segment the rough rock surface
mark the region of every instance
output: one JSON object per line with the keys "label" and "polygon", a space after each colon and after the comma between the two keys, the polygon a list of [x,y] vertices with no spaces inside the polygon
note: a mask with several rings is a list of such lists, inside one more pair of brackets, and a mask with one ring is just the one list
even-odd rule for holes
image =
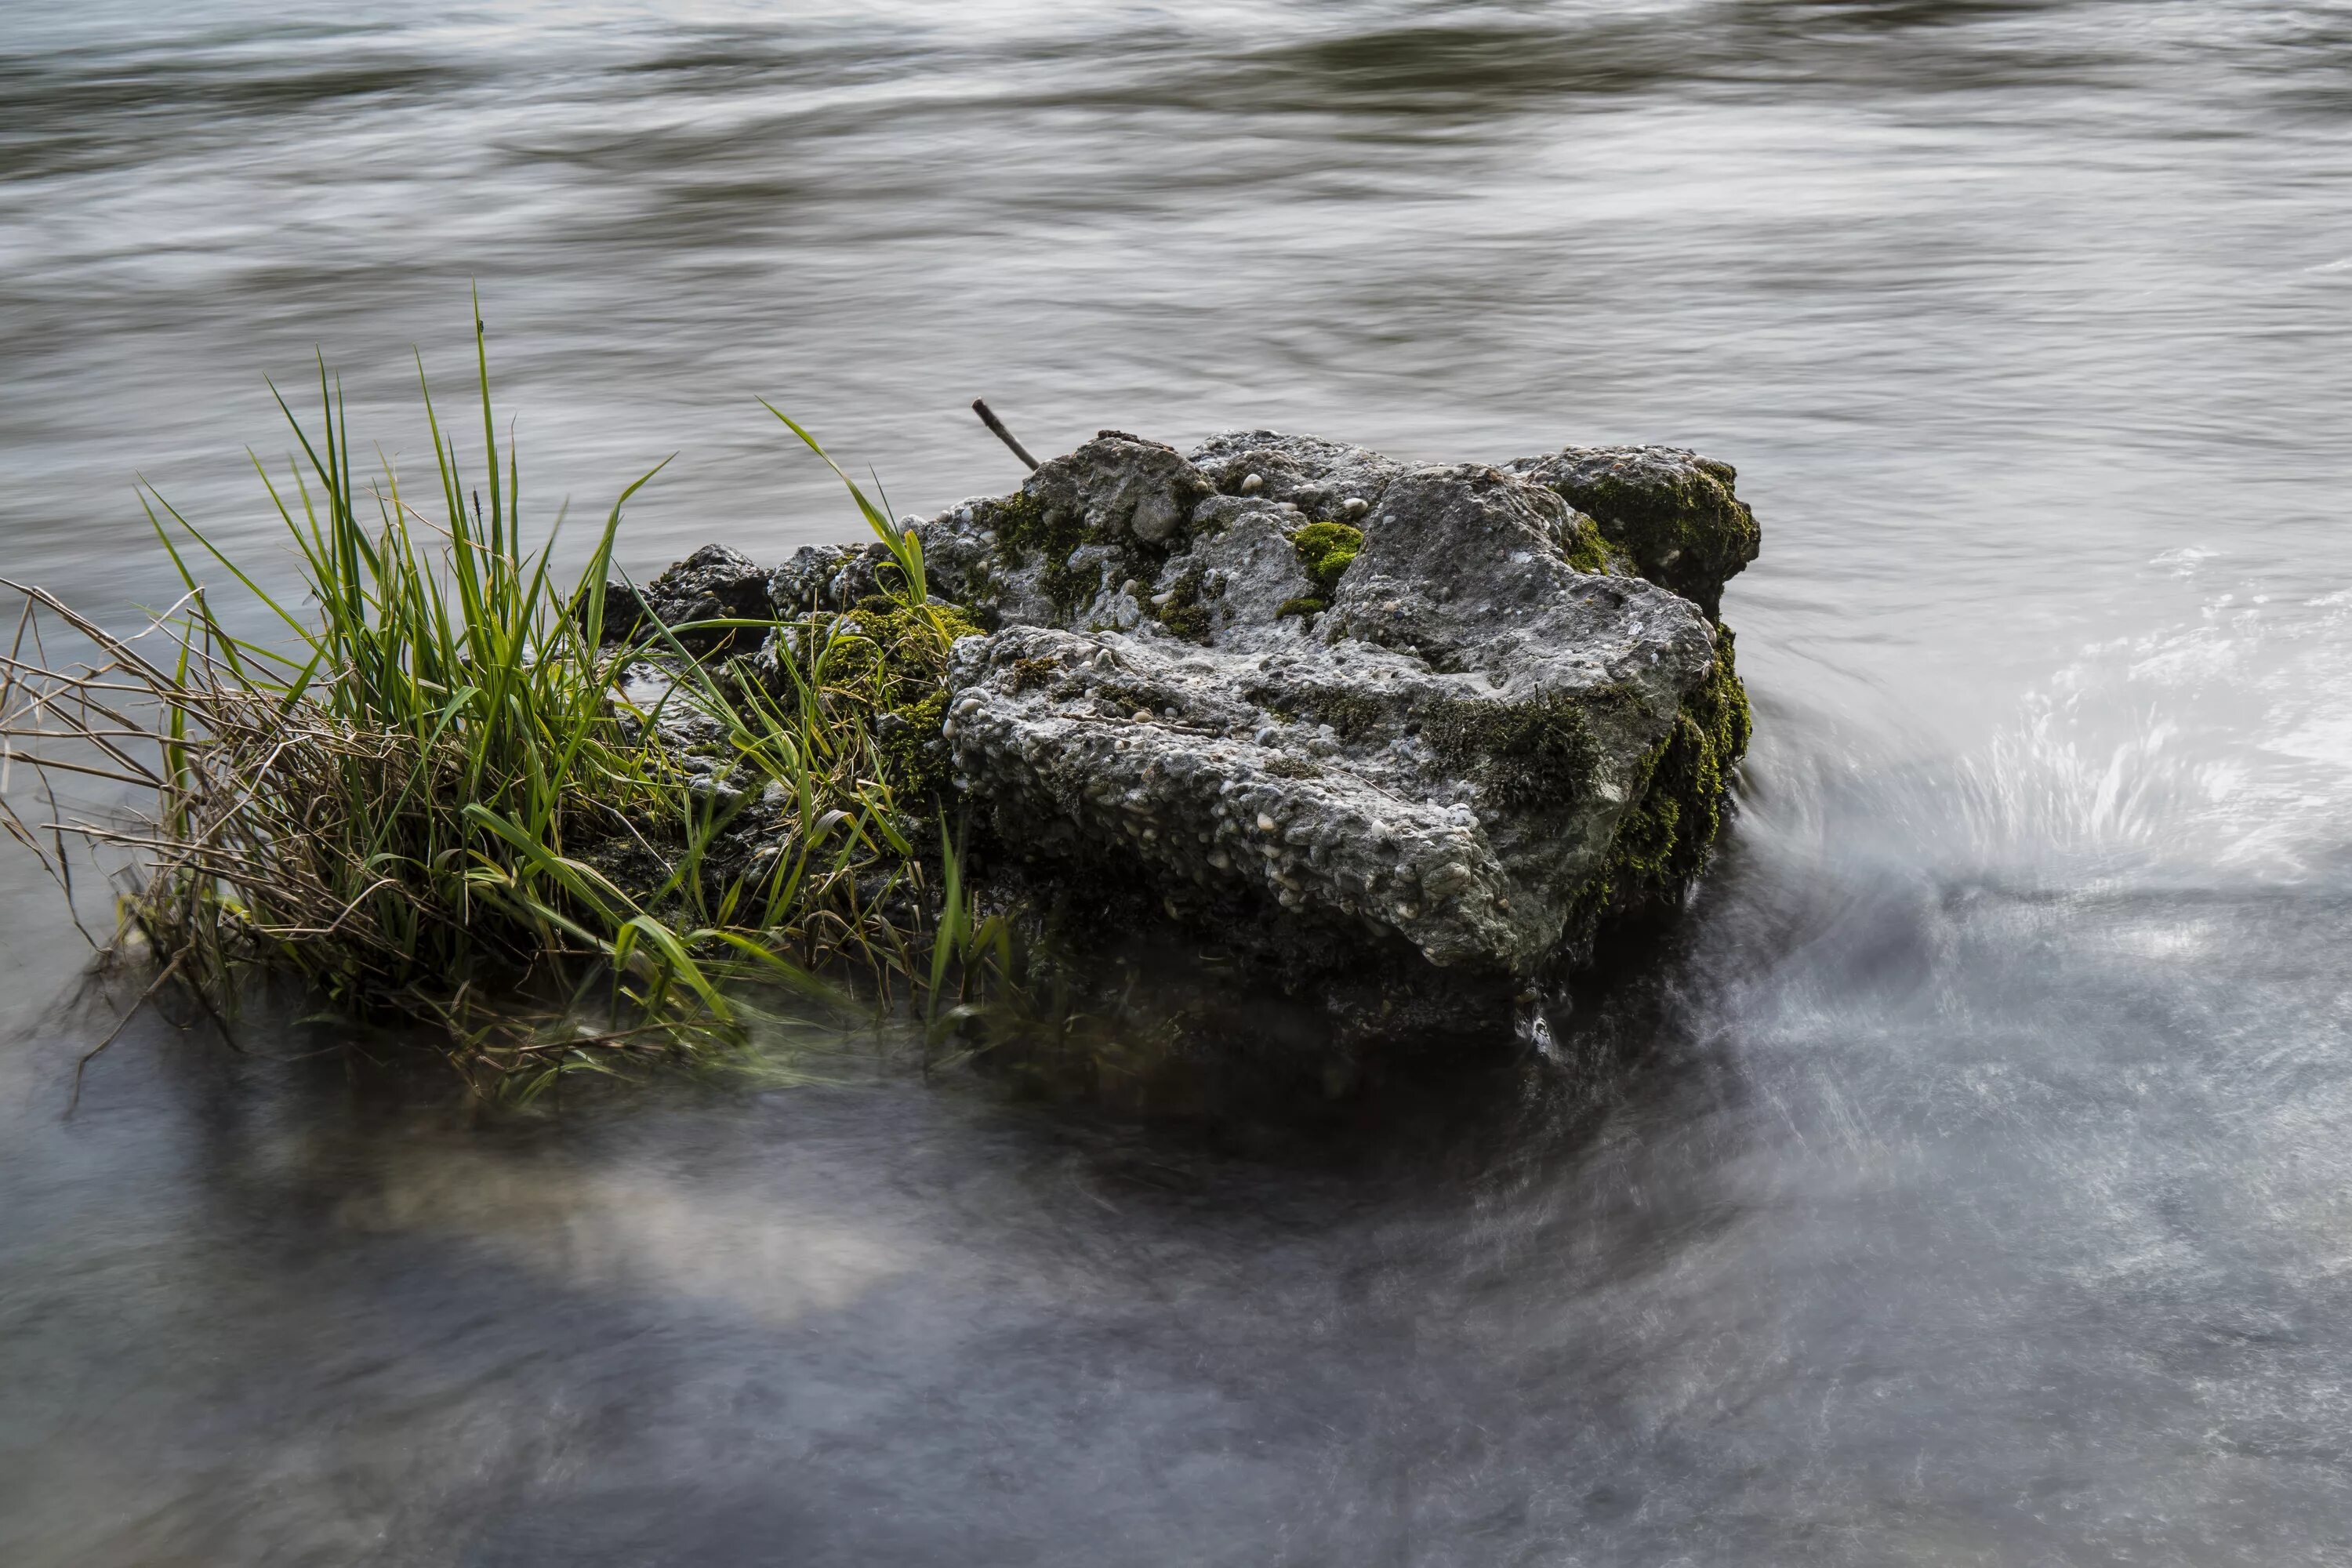
{"label": "rough rock surface", "polygon": [[[1631,574],[1593,524],[1549,487],[1489,466],[1415,467],[1339,443],[1255,431],[1215,437],[1188,458],[1110,433],[1044,467],[1015,497],[968,502],[919,527],[935,588],[1003,629],[956,647],[947,731],[962,783],[993,812],[1007,841],[1142,874],[1179,910],[1228,928],[1252,908],[1406,942],[1435,964],[1533,973],[1582,942],[1609,896],[1612,853],[1693,702],[1729,688],[1728,641],[1694,601]],[[1320,581],[1303,538],[1316,529],[1362,535],[1338,573]],[[1735,752],[1745,741],[1745,709],[1714,727]],[[1722,757],[1706,784],[1719,795]]]}
{"label": "rough rock surface", "polygon": [[[664,571],[640,590],[614,584],[606,589],[605,626],[608,636],[625,637],[642,628],[648,612],[670,629],[719,619],[764,619],[770,616],[769,574],[748,557],[725,546],[711,543]],[[717,629],[680,632],[677,639],[689,652],[703,655],[756,645],[763,634],[750,629]]]}
{"label": "rough rock surface", "polygon": [[[976,499],[905,528],[921,543],[931,595],[958,603],[985,631],[954,645],[943,725],[957,784],[993,824],[997,844],[1065,879],[1150,889],[1168,912],[1244,945],[1280,947],[1274,931],[1313,931],[1323,953],[1414,952],[1444,969],[1528,980],[1577,957],[1608,912],[1678,894],[1703,864],[1719,822],[1727,772],[1747,742],[1747,709],[1716,614],[1724,580],[1756,554],[1756,527],[1727,466],[1673,448],[1571,448],[1505,465],[1416,466],[1345,444],[1257,430],[1217,436],[1190,453],[1109,430],[1037,469],[1013,495]],[[764,576],[732,552],[700,552],[646,591],[667,619],[673,603],[737,605],[752,583],[779,618],[847,610],[896,585],[888,551],[877,544],[807,549]]]}
{"label": "rough rock surface", "polygon": [[1602,535],[1629,552],[1639,574],[1697,603],[1711,616],[1718,616],[1721,586],[1759,554],[1761,536],[1749,508],[1733,494],[1734,467],[1678,447],[1566,447],[1556,453],[1512,461],[1506,468],[1549,489],[1596,521]]}

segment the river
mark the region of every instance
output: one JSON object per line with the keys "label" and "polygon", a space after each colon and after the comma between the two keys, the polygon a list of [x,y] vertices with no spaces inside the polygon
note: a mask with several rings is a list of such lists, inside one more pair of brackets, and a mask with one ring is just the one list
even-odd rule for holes
{"label": "river", "polygon": [[530,494],[598,515],[637,472],[679,454],[629,512],[622,554],[640,575],[713,538],[765,556],[856,530],[836,488],[752,401],[772,397],[917,513],[1019,478],[965,406],[982,395],[1041,451],[1112,426],[1171,440],[1265,424],[1448,462],[1615,439],[1685,444],[1737,463],[1766,548],[1725,598],[1759,721],[1729,842],[1669,952],[1580,1012],[1561,1060],[1403,1061],[1301,1098],[1232,1078],[1091,1103],[846,1058],[810,1084],[679,1086],[530,1118],[494,1117],[348,1070],[313,1025],[221,1042],[143,1014],[70,1090],[75,1061],[110,1023],[72,983],[86,950],[22,856],[0,876],[0,1561],[15,1565],[834,1563],[2281,1564],[2352,1562],[2352,18],[2342,6],[2230,0],[1372,0],[697,5],[355,0],[324,24],[240,0],[13,0],[0,34],[0,567],[118,618],[173,594],[131,487],[138,475],[247,553],[277,548],[245,450],[285,447],[264,376],[299,387],[320,350],[343,373],[362,439],[425,465],[409,349],[457,396],[477,283]]}

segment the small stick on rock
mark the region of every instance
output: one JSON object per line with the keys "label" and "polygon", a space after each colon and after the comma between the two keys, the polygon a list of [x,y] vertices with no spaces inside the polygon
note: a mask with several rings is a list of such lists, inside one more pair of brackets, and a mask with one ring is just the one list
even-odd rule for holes
{"label": "small stick on rock", "polygon": [[1018,459],[1033,471],[1041,466],[1010,432],[982,399],[975,399],[971,406],[986,427],[998,437]]}

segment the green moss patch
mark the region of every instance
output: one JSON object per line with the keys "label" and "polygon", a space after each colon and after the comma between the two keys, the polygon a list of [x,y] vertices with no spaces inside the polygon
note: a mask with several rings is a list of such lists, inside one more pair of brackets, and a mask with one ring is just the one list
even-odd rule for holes
{"label": "green moss patch", "polygon": [[[1047,528],[1041,502],[1024,491],[1016,491],[993,502],[985,521],[988,527],[996,536],[996,549],[1006,564],[1016,568],[1024,565],[1031,553],[1053,554],[1057,542],[1055,535],[1062,531]],[[1063,543],[1062,553],[1080,542],[1075,535]]]}
{"label": "green moss patch", "polygon": [[1352,741],[1369,732],[1388,714],[1388,709],[1379,700],[1355,692],[1335,691],[1310,694],[1301,705],[1301,710],[1319,722],[1328,723],[1341,738]]}
{"label": "green moss patch", "polygon": [[[1041,585],[1060,623],[1074,624],[1079,612],[1110,585],[1130,579],[1141,583],[1154,582],[1181,540],[1152,546],[1123,533],[1106,537],[1089,531],[1081,514],[1067,507],[1050,510],[1025,489],[998,501],[987,522],[996,534],[998,557],[1006,567],[1019,570],[1034,556],[1041,567]],[[1165,605],[1145,605],[1148,615],[1181,638],[1206,644],[1212,626],[1211,612],[1203,601],[1201,574],[1189,574],[1172,585],[1173,597]],[[1074,563],[1073,555],[1089,544],[1108,552]]]}
{"label": "green moss patch", "polygon": [[1580,572],[1597,574],[1639,575],[1638,564],[1632,553],[1605,537],[1596,523],[1588,518],[1579,517],[1565,542],[1564,553],[1570,564]]}
{"label": "green moss patch", "polygon": [[1195,571],[1184,573],[1168,591],[1170,596],[1164,605],[1156,602],[1148,607],[1154,619],[1172,633],[1186,641],[1204,645],[1209,641],[1212,626],[1212,613],[1202,598],[1202,574]]}
{"label": "green moss patch", "polygon": [[1595,517],[1610,542],[1629,555],[1640,575],[1696,601],[1713,617],[1718,613],[1721,585],[1758,555],[1761,537],[1750,509],[1736,498],[1727,480],[1703,464],[1694,471],[1664,477],[1648,473],[1634,480],[1609,474],[1562,489],[1573,505]]}
{"label": "green moss patch", "polygon": [[1360,528],[1334,521],[1310,523],[1290,540],[1310,581],[1326,602],[1336,590],[1338,583],[1360,551],[1363,536]]}
{"label": "green moss patch", "polygon": [[1244,689],[1244,697],[1260,705],[1286,724],[1305,721],[1329,725],[1340,738],[1353,742],[1370,732],[1391,714],[1391,707],[1378,699],[1352,690],[1277,690],[1255,686]]}
{"label": "green moss patch", "polygon": [[1019,568],[1034,554],[1042,563],[1042,586],[1059,616],[1067,619],[1099,593],[1104,584],[1098,564],[1072,565],[1070,557],[1088,541],[1083,517],[1066,510],[1050,513],[1035,497],[1024,489],[998,501],[988,523],[997,535],[997,550],[1008,566]]}
{"label": "green moss patch", "polygon": [[1043,657],[1021,658],[1015,661],[1013,668],[1012,689],[1018,693],[1050,684],[1063,673],[1064,668],[1058,660]]}
{"label": "green moss patch", "polygon": [[828,719],[861,725],[871,735],[885,783],[900,801],[919,809],[946,795],[950,769],[944,747],[939,744],[946,709],[945,660],[947,646],[959,637],[978,634],[980,627],[960,608],[940,603],[917,607],[883,596],[868,596],[845,616],[819,615],[791,623],[803,647],[825,647],[815,687]]}

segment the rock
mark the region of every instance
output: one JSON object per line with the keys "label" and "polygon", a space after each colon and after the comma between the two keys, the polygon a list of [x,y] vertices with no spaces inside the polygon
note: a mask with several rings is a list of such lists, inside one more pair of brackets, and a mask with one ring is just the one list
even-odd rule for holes
{"label": "rock", "polygon": [[[945,768],[1025,888],[1092,885],[1298,970],[1427,973],[1410,955],[1454,976],[1487,976],[1509,996],[1581,959],[1604,920],[1676,901],[1706,864],[1749,726],[1728,632],[1715,621],[1723,580],[1756,553],[1755,526],[1726,466],[1669,448],[1575,448],[1508,465],[1414,466],[1346,444],[1259,430],[1216,436],[1190,453],[1108,430],[1036,469],[1014,495],[973,499],[907,529],[923,550],[931,596],[956,604],[982,631],[953,644],[940,700],[892,715],[891,744],[946,745]],[[731,605],[752,581],[789,637],[796,617],[879,614],[898,569],[879,542],[806,550],[764,576],[731,552],[701,552],[655,583]]]}
{"label": "rock", "polygon": [[1048,530],[1071,525],[1108,542],[1127,538],[1147,547],[1166,544],[1184,528],[1196,503],[1213,491],[1209,480],[1171,447],[1108,429],[1069,455],[1048,461],[1034,472],[1022,489],[1041,509]]}
{"label": "rock", "polygon": [[[1374,504],[1387,483],[1406,470],[1407,465],[1360,447],[1309,437],[1291,436],[1267,430],[1222,433],[1208,439],[1189,454],[1190,461],[1227,494],[1251,493],[1276,502],[1292,502],[1310,519],[1342,518],[1350,499]],[[1251,490],[1246,481],[1255,476],[1261,485]]]}
{"label": "rock", "polygon": [[[1042,464],[1013,496],[969,500],[919,528],[932,592],[965,605],[986,625],[1059,623],[1130,631],[1147,621],[1192,626],[1200,584],[1143,588],[1161,579],[1165,564],[1191,546],[1198,509],[1215,499],[1213,482],[1171,447],[1107,430],[1074,451]],[[1149,601],[1161,592],[1170,595],[1157,605]]]}
{"label": "rock", "polygon": [[[1342,444],[1254,432],[1212,439],[1178,468],[1168,449],[1108,435],[1046,466],[1015,498],[970,501],[919,527],[936,590],[971,604],[997,632],[956,645],[948,735],[967,796],[990,811],[1002,843],[1143,880],[1198,923],[1265,944],[1279,926],[1351,933],[1359,952],[1400,941],[1437,966],[1532,976],[1582,951],[1605,910],[1677,894],[1703,861],[1720,816],[1725,772],[1745,746],[1748,723],[1725,633],[1690,599],[1617,568],[1594,523],[1542,483],[1483,465],[1415,468]],[[1144,494],[1170,496],[1175,521],[1146,539],[1130,521]]]}
{"label": "rock", "polygon": [[1759,555],[1761,536],[1749,508],[1733,494],[1734,467],[1678,447],[1565,447],[1556,453],[1515,460],[1505,467],[1555,491],[1571,505],[1595,519],[1603,536],[1628,552],[1641,574],[1695,602],[1712,617],[1718,616],[1723,585]]}
{"label": "rock", "polygon": [[768,575],[765,596],[774,614],[783,618],[815,611],[843,611],[854,607],[859,600],[882,593],[886,568],[895,582],[896,570],[888,549],[878,540],[861,545],[803,547],[784,564]]}
{"label": "rock", "polygon": [[[606,584],[604,637],[610,641],[649,631],[648,613],[672,630],[696,622],[718,619],[765,619],[770,616],[769,574],[746,556],[725,546],[711,543],[664,571],[640,590],[620,583]],[[762,639],[764,632],[721,628],[677,634],[681,646],[699,656],[748,647]]]}

